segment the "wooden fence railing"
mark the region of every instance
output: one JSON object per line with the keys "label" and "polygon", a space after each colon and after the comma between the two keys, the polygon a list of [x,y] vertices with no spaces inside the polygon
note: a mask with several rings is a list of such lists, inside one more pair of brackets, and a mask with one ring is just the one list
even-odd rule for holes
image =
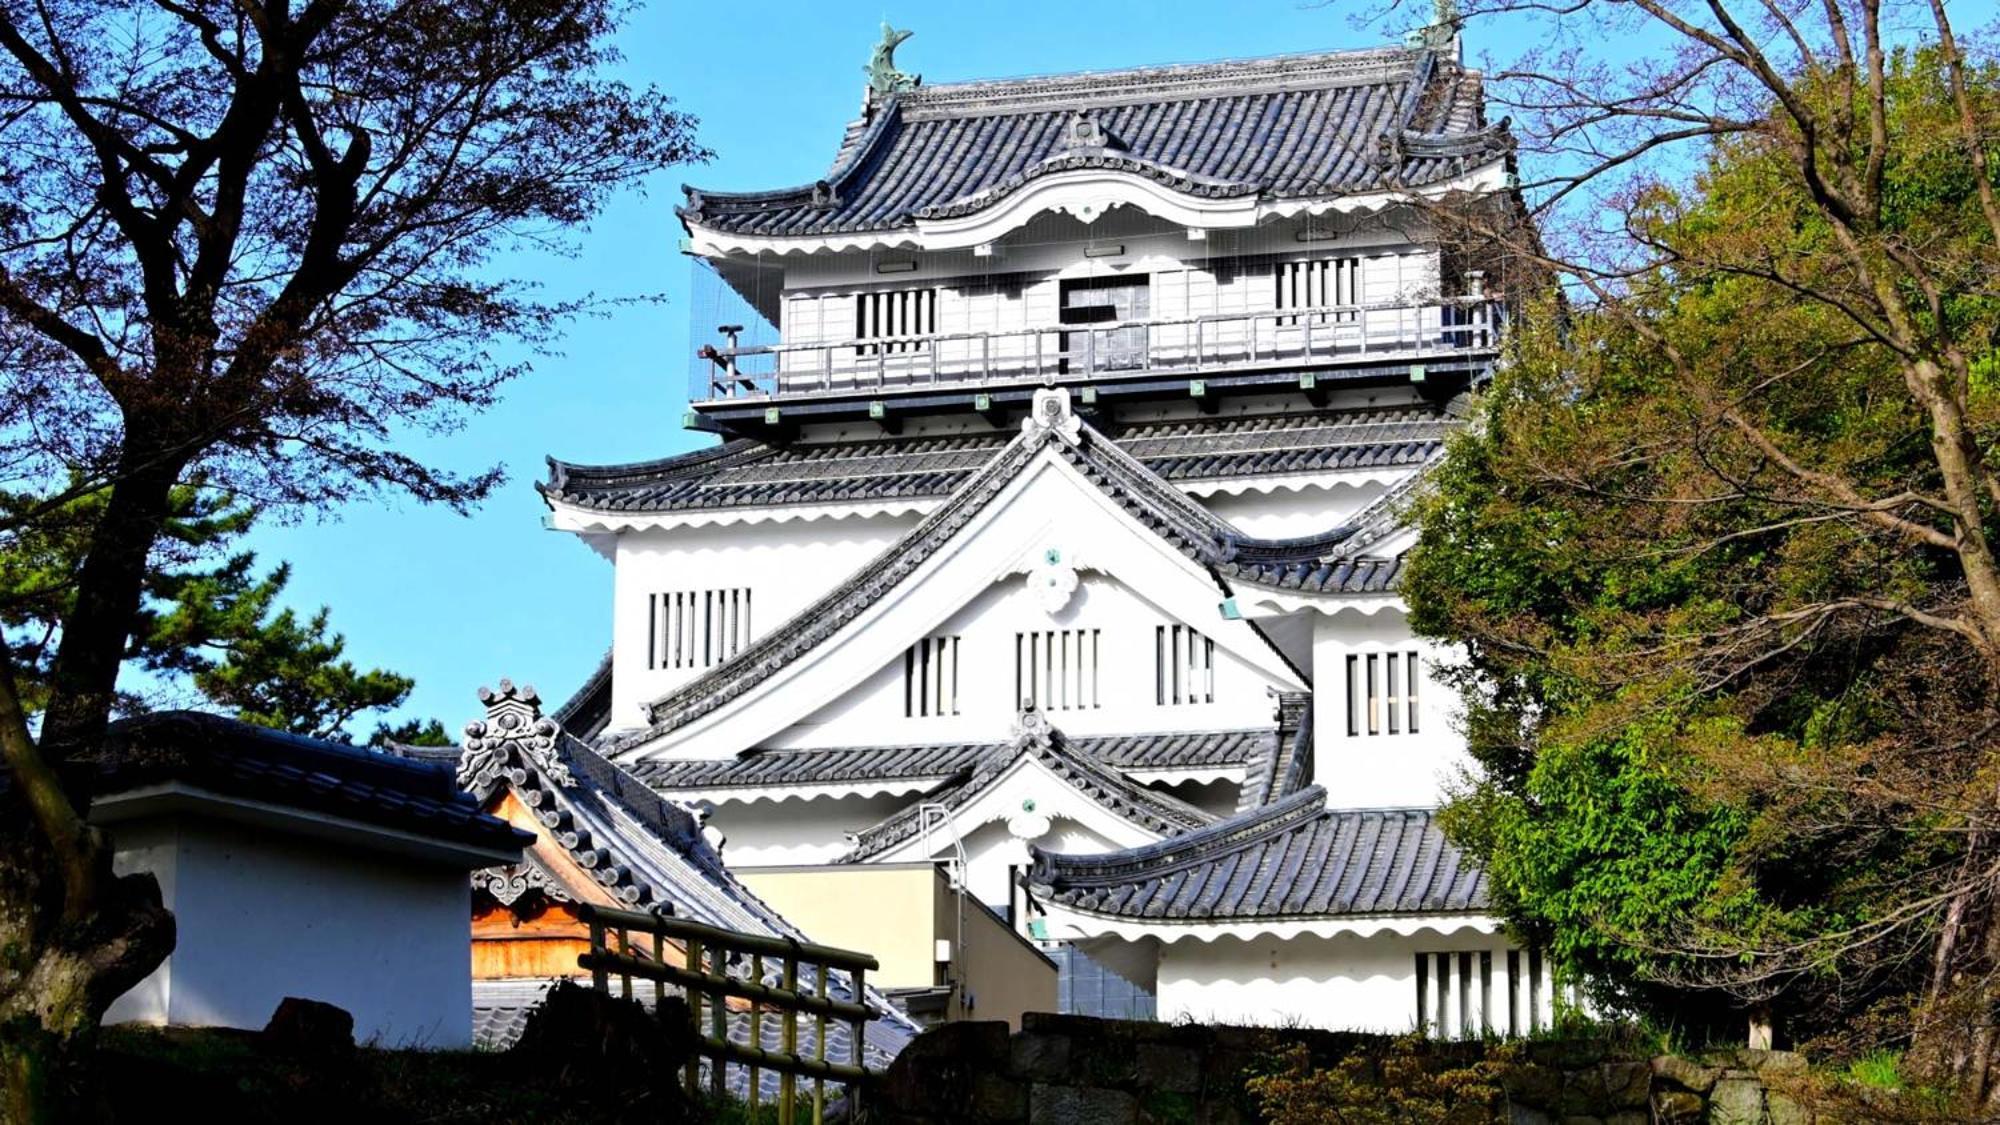
{"label": "wooden fence railing", "polygon": [[[633,979],[650,982],[656,1012],[671,993],[685,998],[698,1053],[686,1065],[685,1084],[691,1096],[700,1092],[702,1059],[707,1059],[710,1093],[720,1098],[727,1088],[727,1066],[748,1068],[746,1097],[754,1115],[764,1102],[762,1079],[766,1071],[778,1074],[775,1105],[780,1125],[794,1125],[804,1098],[799,1079],[810,1079],[810,1120],[816,1125],[824,1121],[828,1082],[846,1086],[851,1116],[873,1076],[864,1063],[864,1027],[874,1014],[865,1002],[865,973],[879,968],[876,959],[863,953],[780,938],[742,933],[666,916],[582,904],[578,912],[590,927],[590,951],[578,957],[580,966],[590,971],[594,988],[609,993],[614,976],[624,997],[634,999]],[[829,1059],[829,1026],[845,1026],[849,1058],[845,1062]],[[766,1019],[776,1019],[778,1048],[765,1048]],[[829,993],[836,973],[848,980],[847,999]],[[801,1050],[801,1018],[811,1020],[810,1050]],[[732,1020],[747,1029],[747,1045],[730,1038]],[[683,965],[668,963],[669,943],[681,946]],[[778,984],[765,983],[775,967]]]}

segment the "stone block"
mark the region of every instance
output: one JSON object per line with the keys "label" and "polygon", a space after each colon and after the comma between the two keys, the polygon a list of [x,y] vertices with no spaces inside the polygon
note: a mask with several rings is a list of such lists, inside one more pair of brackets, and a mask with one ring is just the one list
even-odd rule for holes
{"label": "stone block", "polygon": [[1196,1125],[1200,1121],[1199,1104],[1191,1094],[1159,1090],[1141,1093],[1138,1115],[1139,1125]]}
{"label": "stone block", "polygon": [[1603,1077],[1596,1068],[1564,1072],[1562,1080],[1562,1089],[1558,1107],[1566,1118],[1589,1116],[1595,1116],[1605,1109],[1606,1098]]}
{"label": "stone block", "polygon": [[1512,1101],[1541,1110],[1553,1111],[1560,1106],[1563,1092],[1563,1076],[1558,1070],[1537,1064],[1526,1064],[1508,1068],[1504,1073],[1502,1083]]}
{"label": "stone block", "polygon": [[346,1010],[328,1002],[296,997],[284,997],[276,1008],[261,1034],[265,1043],[281,1050],[310,1057],[344,1056],[355,1048],[353,1016]]}
{"label": "stone block", "polygon": [[1555,1119],[1547,1112],[1539,1108],[1510,1102],[1507,1112],[1508,1125],[1555,1125]]}
{"label": "stone block", "polygon": [[1078,1083],[1095,1086],[1125,1087],[1135,1084],[1137,1067],[1137,1047],[1129,1041],[1109,1040],[1092,1041],[1072,1038],[1070,1042],[1070,1080]]}
{"label": "stone block", "polygon": [[1624,1110],[1607,1116],[1604,1120],[1606,1125],[1649,1125],[1650,1118],[1644,1110]]}
{"label": "stone block", "polygon": [[1138,1125],[1138,1102],[1132,1095],[1121,1091],[1062,1085],[1037,1085],[1030,1091],[1028,1125]]}
{"label": "stone block", "polygon": [[981,1073],[973,1077],[969,1110],[974,1120],[993,1125],[1009,1125],[1026,1120],[1027,1110],[1027,1086],[998,1075]]}
{"label": "stone block", "polygon": [[1710,1093],[1708,1121],[1711,1125],[1764,1125],[1764,1092],[1762,1084],[1753,1077],[1735,1077],[1726,1072]]}
{"label": "stone block", "polygon": [[1612,1111],[1631,1110],[1642,1110],[1647,1106],[1652,1082],[1652,1069],[1644,1062],[1613,1062],[1602,1065],[1602,1078],[1607,1108]]}
{"label": "stone block", "polygon": [[1700,1094],[1706,1094],[1714,1085],[1721,1073],[1719,1068],[1704,1066],[1677,1056],[1660,1056],[1652,1059],[1650,1065],[1653,1075],[1667,1083]]}
{"label": "stone block", "polygon": [[[1067,1036],[1032,1030],[1024,1030],[1014,1037],[1009,1054],[1008,1071],[1014,1078],[1039,1082],[1060,1082],[1068,1079],[1071,1062],[1071,1041]],[[1036,1013],[1029,1013],[1031,1019]]]}
{"label": "stone block", "polygon": [[1774,1090],[1766,1090],[1766,1105],[1767,1119],[1771,1125],[1809,1125],[1813,1116],[1791,1098]]}
{"label": "stone block", "polygon": [[1692,1125],[1702,1120],[1707,1104],[1701,1095],[1685,1090],[1663,1090],[1655,1093],[1652,1100],[1653,1119],[1661,1125]]}
{"label": "stone block", "polygon": [[1193,1048],[1147,1043],[1140,1043],[1135,1054],[1135,1080],[1140,1090],[1160,1090],[1180,1094],[1194,1093],[1201,1087],[1201,1057]]}

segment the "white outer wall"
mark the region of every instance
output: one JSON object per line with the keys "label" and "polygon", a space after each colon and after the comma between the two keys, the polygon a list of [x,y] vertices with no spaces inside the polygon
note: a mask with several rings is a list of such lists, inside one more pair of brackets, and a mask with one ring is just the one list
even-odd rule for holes
{"label": "white outer wall", "polygon": [[845,836],[872,826],[918,798],[917,794],[894,796],[795,799],[720,803],[707,822],[726,838],[722,853],[729,867],[783,866],[837,862],[853,847]]}
{"label": "white outer wall", "polygon": [[464,868],[429,864],[192,816],[129,821],[112,826],[117,872],[155,872],[178,929],[176,951],[151,976],[113,1003],[104,1021],[261,1029],[284,997],[295,996],[333,1003],[354,1015],[356,1040],[391,1046],[463,1048],[471,1043],[470,892]]}
{"label": "white outer wall", "polygon": [[[1488,951],[1492,973],[1487,989],[1474,988],[1470,997],[1471,1027],[1480,1027],[1480,994],[1490,997],[1492,1031],[1509,1033],[1506,941],[1493,934],[1464,932],[1448,935],[1424,932],[1411,936],[1387,933],[1279,938],[1188,940],[1159,943],[1157,1010],[1159,1019],[1254,1025],[1304,1024],[1325,1029],[1404,1033],[1415,1030],[1417,1019],[1416,956],[1420,953]],[[1541,1011],[1548,1011],[1549,976],[1543,973]],[[1526,1006],[1516,1013],[1517,1030],[1525,1034]]]}
{"label": "white outer wall", "polygon": [[648,668],[649,594],[745,587],[751,590],[750,638],[761,637],[826,593],[900,537],[920,517],[911,515],[625,532],[618,537],[614,583],[614,678],[611,728],[622,729],[645,725],[642,706],[702,672],[700,668]]}
{"label": "white outer wall", "polygon": [[[836,702],[766,742],[766,746],[849,746],[1006,741],[1020,713],[1014,692],[1016,634],[1021,632],[1098,629],[1097,706],[1045,709],[1051,724],[1072,737],[1155,731],[1233,730],[1267,726],[1272,720],[1271,680],[1217,643],[1214,655],[1214,702],[1159,705],[1156,681],[1156,627],[1176,623],[1189,624],[1210,638],[1242,633],[1210,606],[1206,619],[1185,623],[1114,579],[1086,571],[1066,606],[1052,615],[1045,612],[1021,576],[1011,576],[994,585],[927,635],[959,638],[958,715],[906,716],[906,666],[902,653]],[[1118,560],[1094,560],[1115,570]]]}
{"label": "white outer wall", "polygon": [[[1314,781],[1327,787],[1329,808],[1433,807],[1441,803],[1444,791],[1469,761],[1464,749],[1456,693],[1433,677],[1437,661],[1449,655],[1435,645],[1412,637],[1405,613],[1386,609],[1371,616],[1350,612],[1319,616],[1315,627],[1313,670],[1315,688],[1314,741]],[[1422,677],[1418,691],[1419,733],[1389,733],[1349,735],[1346,657],[1351,654],[1411,652],[1419,652]]]}

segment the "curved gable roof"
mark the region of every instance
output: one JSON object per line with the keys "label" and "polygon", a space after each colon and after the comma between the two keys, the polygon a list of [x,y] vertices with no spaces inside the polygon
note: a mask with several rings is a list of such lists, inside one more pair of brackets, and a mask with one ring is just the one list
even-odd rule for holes
{"label": "curved gable roof", "polygon": [[1119,168],[1193,196],[1307,199],[1432,184],[1506,151],[1504,130],[1484,127],[1480,77],[1428,47],[1396,47],[918,87],[889,97],[848,138],[825,180],[775,192],[716,192],[689,187],[681,215],[688,225],[743,235],[778,237],[896,230],[990,205],[1043,174],[1075,167]]}
{"label": "curved gable roof", "polygon": [[1219,921],[1403,913],[1427,914],[1483,911],[1489,903],[1484,872],[1443,835],[1429,809],[1326,809],[1324,789],[1314,785],[1255,810],[1137,849],[1093,855],[1069,855],[1036,850],[1030,882],[1048,900],[1080,912],[1105,916],[1172,921]]}

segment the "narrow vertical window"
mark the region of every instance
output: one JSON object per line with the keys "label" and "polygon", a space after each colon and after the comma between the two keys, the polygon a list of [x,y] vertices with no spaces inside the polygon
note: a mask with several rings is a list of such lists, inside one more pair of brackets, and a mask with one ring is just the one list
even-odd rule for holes
{"label": "narrow vertical window", "polygon": [[1215,698],[1215,665],[1214,642],[1191,627],[1179,624],[1156,627],[1156,701],[1159,706],[1214,703]]}
{"label": "narrow vertical window", "polygon": [[1419,711],[1418,685],[1420,681],[1419,672],[1419,655],[1413,651],[1405,654],[1406,664],[1405,690],[1407,714],[1406,730],[1412,734],[1419,733],[1418,721]]}
{"label": "narrow vertical window", "polygon": [[737,656],[749,647],[752,635],[750,609],[752,596],[748,587],[664,592],[649,596],[649,665],[658,668],[707,668]]}
{"label": "narrow vertical window", "polygon": [[1353,653],[1345,657],[1345,681],[1347,700],[1346,714],[1347,720],[1347,733],[1349,737],[1358,737],[1360,733],[1360,711],[1359,688],[1357,680],[1359,657]]}
{"label": "narrow vertical window", "polygon": [[1016,693],[1022,705],[1046,711],[1092,709],[1101,706],[1099,691],[1099,630],[1072,629],[1028,631],[1016,634]]}
{"label": "narrow vertical window", "polygon": [[904,693],[906,717],[928,717],[959,714],[957,659],[959,636],[941,636],[923,639],[906,651]]}
{"label": "narrow vertical window", "polygon": [[1385,688],[1387,733],[1396,734],[1400,732],[1401,724],[1401,703],[1399,689],[1399,661],[1396,654],[1389,654],[1385,664]]}
{"label": "narrow vertical window", "polygon": [[1368,653],[1365,658],[1366,695],[1367,699],[1367,732],[1370,736],[1381,734],[1381,708],[1379,672],[1379,654]]}
{"label": "narrow vertical window", "polygon": [[924,342],[907,338],[936,333],[937,293],[935,289],[869,292],[857,295],[855,302],[855,354],[865,356],[907,352],[920,348]]}

